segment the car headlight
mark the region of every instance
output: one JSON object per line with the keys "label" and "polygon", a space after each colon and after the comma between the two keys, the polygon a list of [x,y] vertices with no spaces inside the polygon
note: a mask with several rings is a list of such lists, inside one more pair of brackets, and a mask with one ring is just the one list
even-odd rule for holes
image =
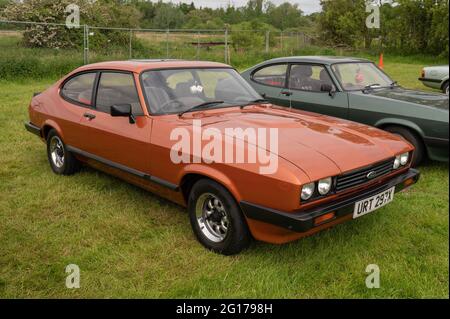
{"label": "car headlight", "polygon": [[305,184],[302,188],[301,195],[301,199],[303,200],[307,200],[311,198],[313,196],[315,188],[315,183],[308,183],[310,184]]}
{"label": "car headlight", "polygon": [[403,153],[405,154],[401,154],[400,157],[400,164],[403,166],[407,164],[409,159],[409,153]]}
{"label": "car headlight", "polygon": [[332,183],[332,178],[330,177],[327,178],[319,180],[318,185],[318,191],[320,195],[325,195],[329,193],[331,189]]}
{"label": "car headlight", "polygon": [[400,156],[396,156],[393,166],[393,169],[398,169],[400,167],[401,163],[401,161]]}

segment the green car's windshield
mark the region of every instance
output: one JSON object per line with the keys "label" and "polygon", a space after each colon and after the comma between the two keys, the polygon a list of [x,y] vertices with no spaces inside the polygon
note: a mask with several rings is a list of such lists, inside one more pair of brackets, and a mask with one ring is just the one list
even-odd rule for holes
{"label": "green car's windshield", "polygon": [[245,105],[252,101],[261,100],[261,96],[233,69],[229,68],[204,68],[196,69],[177,69],[157,70],[144,72],[141,77],[143,88],[143,92],[146,97],[150,113],[155,114],[182,114],[194,110],[215,108]]}
{"label": "green car's windshield", "polygon": [[332,69],[342,86],[344,90],[350,91],[355,90],[362,90],[366,88],[389,87],[395,82],[388,77],[388,76],[372,63],[368,62],[366,63],[341,63],[332,65]]}

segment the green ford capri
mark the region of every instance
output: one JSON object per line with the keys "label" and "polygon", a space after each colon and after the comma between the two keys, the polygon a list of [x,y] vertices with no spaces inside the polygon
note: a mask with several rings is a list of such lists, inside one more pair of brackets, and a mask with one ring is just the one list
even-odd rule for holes
{"label": "green ford capri", "polygon": [[243,77],[262,95],[274,104],[328,115],[346,119],[374,126],[402,136],[415,146],[416,150],[413,157],[413,164],[417,165],[426,157],[438,161],[448,161],[449,123],[449,97],[443,94],[411,90],[401,87],[385,73],[369,60],[343,57],[302,56],[273,59],[262,63],[242,72]]}

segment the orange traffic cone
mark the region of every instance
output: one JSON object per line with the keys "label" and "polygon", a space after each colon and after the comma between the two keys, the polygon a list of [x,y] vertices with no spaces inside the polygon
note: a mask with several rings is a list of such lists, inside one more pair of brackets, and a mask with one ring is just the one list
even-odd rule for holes
{"label": "orange traffic cone", "polygon": [[384,68],[383,53],[381,53],[379,59],[379,68],[383,69]]}

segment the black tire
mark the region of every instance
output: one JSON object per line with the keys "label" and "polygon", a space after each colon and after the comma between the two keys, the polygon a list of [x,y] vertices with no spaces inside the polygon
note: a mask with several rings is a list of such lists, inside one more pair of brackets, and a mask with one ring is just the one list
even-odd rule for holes
{"label": "black tire", "polygon": [[[68,151],[62,139],[54,129],[51,129],[47,136],[47,154],[49,163],[52,170],[55,174],[62,175],[71,175],[75,173],[79,170],[80,166],[79,162],[72,153]],[[55,142],[58,146],[56,146],[57,150],[54,149]],[[53,155],[54,150],[57,153],[54,157]],[[57,155],[59,159],[54,159]]]}
{"label": "black tire", "polygon": [[[195,183],[190,192],[188,199],[188,209],[191,225],[194,233],[200,243],[208,249],[220,254],[227,255],[232,255],[237,254],[248,247],[251,241],[251,236],[248,227],[241,211],[234,198],[224,187],[217,183],[208,179],[203,179]],[[218,199],[221,203],[220,207],[225,208],[221,215],[217,212],[218,215],[223,217],[224,213],[227,217],[227,231],[222,240],[213,236],[217,240],[211,240],[212,233],[209,225],[211,217],[205,218],[197,218],[198,207],[203,207],[202,212],[207,206],[208,197]],[[204,234],[209,233],[210,237]],[[203,227],[199,226],[202,222]],[[217,214],[215,210],[213,214]]]}
{"label": "black tire", "polygon": [[423,160],[425,156],[425,148],[423,142],[417,134],[406,128],[398,126],[391,126],[384,128],[387,131],[394,134],[399,135],[412,144],[416,148],[413,154],[411,166],[414,167],[418,166]]}
{"label": "black tire", "polygon": [[444,94],[449,95],[449,83],[448,81],[444,83],[442,87],[442,90]]}

